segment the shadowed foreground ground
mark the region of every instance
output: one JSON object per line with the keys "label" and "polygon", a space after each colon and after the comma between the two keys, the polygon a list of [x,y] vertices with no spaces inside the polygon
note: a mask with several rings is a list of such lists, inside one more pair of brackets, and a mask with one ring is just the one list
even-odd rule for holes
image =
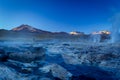
{"label": "shadowed foreground ground", "polygon": [[19,44],[13,43],[15,44],[10,43],[6,44],[1,44],[0,49],[0,80],[119,80],[120,76],[119,78],[120,70],[119,72],[120,65],[119,67],[120,53],[120,48],[119,43],[112,44],[104,43],[90,43],[70,42],[58,42],[52,41],[54,42],[42,42],[31,44],[27,44],[21,43],[23,44]]}

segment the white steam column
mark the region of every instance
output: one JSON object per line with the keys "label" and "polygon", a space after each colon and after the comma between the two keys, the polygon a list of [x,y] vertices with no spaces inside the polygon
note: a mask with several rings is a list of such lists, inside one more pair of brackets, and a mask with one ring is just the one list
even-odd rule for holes
{"label": "white steam column", "polygon": [[114,20],[112,26],[112,31],[111,29],[112,32],[111,37],[111,41],[112,43],[119,42],[120,42],[120,14],[117,14],[114,18]]}

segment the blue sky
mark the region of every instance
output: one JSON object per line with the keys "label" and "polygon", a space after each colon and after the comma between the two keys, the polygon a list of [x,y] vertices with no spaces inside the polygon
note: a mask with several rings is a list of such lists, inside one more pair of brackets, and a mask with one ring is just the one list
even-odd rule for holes
{"label": "blue sky", "polygon": [[68,32],[73,31],[79,31],[88,33],[94,31],[108,29],[110,29],[112,23],[111,22],[111,17],[115,15],[117,13],[119,13],[120,7],[120,0],[0,0],[0,28],[9,29],[16,27],[22,24],[28,24],[34,27],[41,29],[55,32],[56,31],[64,31]]}

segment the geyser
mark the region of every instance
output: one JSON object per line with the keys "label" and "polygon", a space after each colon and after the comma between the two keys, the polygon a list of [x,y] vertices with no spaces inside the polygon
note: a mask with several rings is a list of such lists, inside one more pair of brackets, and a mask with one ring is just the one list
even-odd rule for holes
{"label": "geyser", "polygon": [[113,19],[112,29],[111,32],[112,32],[111,37],[111,41],[112,43],[119,42],[120,42],[120,13],[116,15],[115,16]]}
{"label": "geyser", "polygon": [[90,39],[91,42],[98,43],[101,41],[101,35],[99,34],[91,34]]}

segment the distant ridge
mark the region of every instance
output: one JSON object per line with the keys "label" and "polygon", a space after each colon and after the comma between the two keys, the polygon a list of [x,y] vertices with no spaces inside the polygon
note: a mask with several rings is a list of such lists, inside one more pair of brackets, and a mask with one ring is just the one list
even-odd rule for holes
{"label": "distant ridge", "polygon": [[[22,24],[24,25],[21,25],[10,30],[0,29],[0,40],[11,40],[9,39],[13,40],[17,40],[15,39],[21,40],[19,39],[34,40],[49,39],[59,39],[62,40],[60,39],[68,40],[66,39],[77,40],[82,39],[86,40],[90,38],[89,37],[93,34],[85,34],[81,32],[72,32],[72,34],[65,32],[52,32],[39,29],[32,27],[33,26]],[[101,32],[105,34],[101,34],[100,33],[102,40],[108,39],[110,38],[109,34],[106,34],[107,33],[103,31],[104,32]]]}

